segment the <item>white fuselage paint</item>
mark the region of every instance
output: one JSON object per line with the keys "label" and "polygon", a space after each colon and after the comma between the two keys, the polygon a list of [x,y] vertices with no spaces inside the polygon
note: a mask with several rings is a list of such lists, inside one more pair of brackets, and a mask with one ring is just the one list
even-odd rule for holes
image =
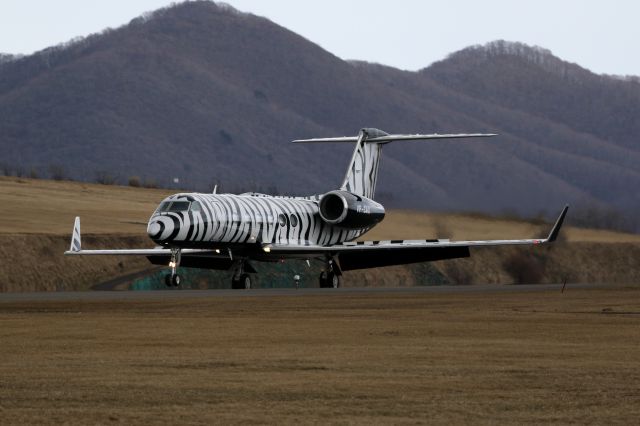
{"label": "white fuselage paint", "polygon": [[195,247],[214,247],[218,244],[253,244],[330,245],[354,240],[369,230],[370,227],[356,230],[342,228],[326,223],[318,213],[318,197],[279,197],[254,194],[250,195],[183,193],[167,197],[163,202],[185,201],[191,204],[188,210],[162,212],[158,210],[151,217],[148,224],[148,234],[156,243],[166,246]]}

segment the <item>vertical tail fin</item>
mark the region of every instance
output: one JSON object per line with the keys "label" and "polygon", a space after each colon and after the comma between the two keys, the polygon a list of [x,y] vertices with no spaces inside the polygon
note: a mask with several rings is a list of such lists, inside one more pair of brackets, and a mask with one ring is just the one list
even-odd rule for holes
{"label": "vertical tail fin", "polygon": [[382,145],[394,141],[417,140],[451,139],[466,138],[489,137],[496,135],[491,133],[453,134],[396,134],[390,135],[378,129],[372,128],[362,128],[357,137],[340,137],[305,139],[294,140],[293,143],[344,142],[356,142],[356,146],[348,169],[340,189],[362,196],[373,199],[377,180]]}
{"label": "vertical tail fin", "polygon": [[380,157],[383,143],[369,142],[368,139],[380,137],[389,135],[387,133],[377,129],[371,128],[361,129],[359,134],[354,152],[343,182],[340,189],[351,192],[351,193],[373,199],[377,180]]}

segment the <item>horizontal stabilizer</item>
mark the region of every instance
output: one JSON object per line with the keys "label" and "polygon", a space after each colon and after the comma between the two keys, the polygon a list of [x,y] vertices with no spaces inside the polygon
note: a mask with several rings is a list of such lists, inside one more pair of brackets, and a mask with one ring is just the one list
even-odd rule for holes
{"label": "horizontal stabilizer", "polygon": [[[364,139],[364,141],[374,143],[385,143],[402,140],[421,140],[444,139],[469,138],[486,137],[496,136],[498,134],[488,133],[453,134],[439,134],[422,134],[388,135]],[[334,142],[357,142],[359,138],[358,136],[343,137],[319,138],[294,140],[293,143],[311,143]]]}

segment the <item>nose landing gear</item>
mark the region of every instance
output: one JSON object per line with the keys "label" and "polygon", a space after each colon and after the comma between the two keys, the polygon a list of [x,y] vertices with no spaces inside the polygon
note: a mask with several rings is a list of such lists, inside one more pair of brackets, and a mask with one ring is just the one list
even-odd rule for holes
{"label": "nose landing gear", "polygon": [[177,271],[178,265],[179,267],[181,257],[181,253],[180,249],[171,249],[171,259],[169,263],[169,267],[171,268],[171,273],[165,276],[165,285],[168,287],[177,287],[180,285],[181,279]]}

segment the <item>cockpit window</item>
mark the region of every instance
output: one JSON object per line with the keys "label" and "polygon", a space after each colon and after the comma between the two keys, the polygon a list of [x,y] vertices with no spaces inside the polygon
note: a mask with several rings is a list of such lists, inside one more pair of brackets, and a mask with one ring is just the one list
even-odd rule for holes
{"label": "cockpit window", "polygon": [[156,212],[164,213],[162,212],[177,212],[190,210],[189,209],[191,203],[187,201],[166,201],[162,202]]}
{"label": "cockpit window", "polygon": [[189,209],[190,202],[186,201],[174,201],[171,205],[169,209],[169,211],[173,212],[186,211]]}
{"label": "cockpit window", "polygon": [[197,201],[195,201],[191,203],[190,209],[193,211],[198,212],[196,211],[201,211],[201,206],[199,202]]}
{"label": "cockpit window", "polygon": [[171,203],[171,202],[166,201],[161,203],[157,210],[157,212],[165,212],[168,210]]}

